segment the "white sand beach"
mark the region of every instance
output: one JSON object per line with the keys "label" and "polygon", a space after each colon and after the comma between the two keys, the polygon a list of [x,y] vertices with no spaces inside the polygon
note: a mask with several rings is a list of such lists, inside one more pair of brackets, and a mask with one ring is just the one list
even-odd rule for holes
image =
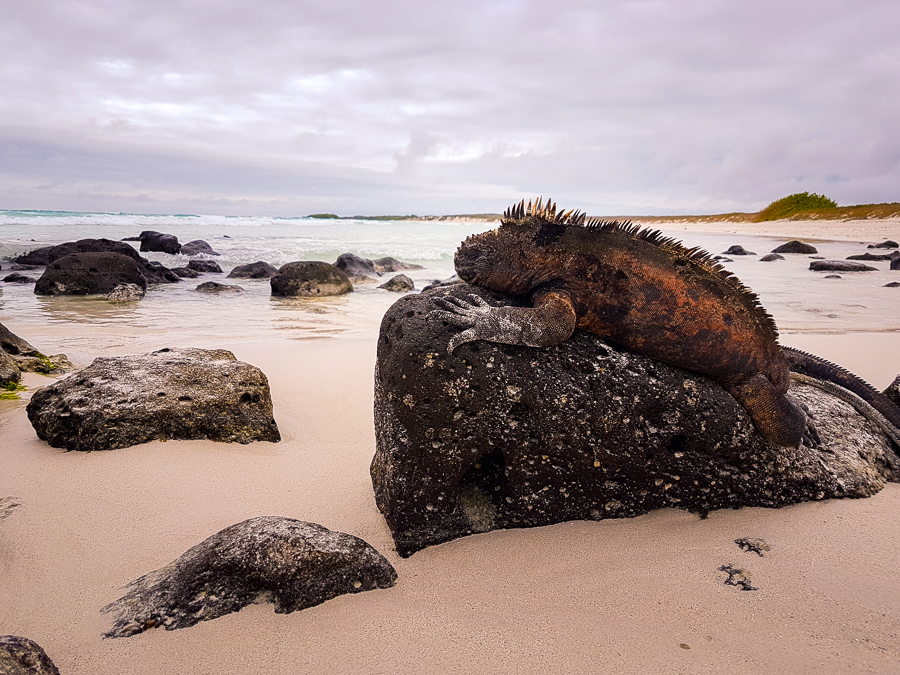
{"label": "white sand beach", "polygon": [[[541,528],[489,532],[428,548],[402,560],[394,551],[389,530],[375,506],[368,467],[375,450],[372,407],[376,333],[302,340],[268,334],[257,340],[236,327],[185,346],[221,347],[263,370],[269,378],[281,442],[235,445],[201,441],[154,442],[109,452],[66,453],[38,440],[25,415],[25,398],[48,379],[27,374],[24,400],[0,404],[0,497],[13,497],[20,504],[0,524],[0,633],[25,636],[41,644],[63,675],[118,675],[124,673],[684,673],[900,673],[900,579],[896,563],[900,542],[900,485],[891,484],[873,498],[806,503],[780,509],[751,508],[712,512],[707,519],[668,508],[633,519],[565,523]],[[279,615],[266,603],[182,630],[152,629],[131,638],[101,639],[111,620],[99,610],[124,594],[123,585],[179,557],[188,548],[229,525],[259,515],[278,515],[310,521],[363,538],[388,558],[399,574],[395,588],[343,596],[298,613]],[[883,389],[900,371],[900,332],[797,332],[782,334],[782,341],[840,363]],[[174,321],[170,333],[142,335],[118,341],[103,354],[88,354],[76,339],[94,329],[90,324],[38,324],[5,314],[4,325],[47,353],[67,352],[78,366],[97,356],[178,345],[181,325]],[[855,222],[781,221],[774,223],[690,223],[690,230],[847,241],[877,241],[900,238],[900,221]],[[748,570],[758,591],[747,592],[724,584],[726,563]],[[738,549],[735,538],[762,537],[773,547],[764,557]]]}

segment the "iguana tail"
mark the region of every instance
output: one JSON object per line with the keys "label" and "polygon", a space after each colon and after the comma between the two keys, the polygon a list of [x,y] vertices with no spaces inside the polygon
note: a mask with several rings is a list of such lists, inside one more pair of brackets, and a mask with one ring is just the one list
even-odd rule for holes
{"label": "iguana tail", "polygon": [[833,383],[855,394],[878,412],[895,428],[896,433],[891,436],[896,440],[900,432],[900,408],[883,394],[862,379],[843,368],[826,360],[808,353],[790,347],[782,346],[783,351],[788,359],[791,371],[814,379]]}

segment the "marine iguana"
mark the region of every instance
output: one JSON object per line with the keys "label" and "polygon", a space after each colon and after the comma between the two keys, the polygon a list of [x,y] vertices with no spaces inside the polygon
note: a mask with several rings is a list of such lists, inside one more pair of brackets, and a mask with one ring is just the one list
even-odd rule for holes
{"label": "marine iguana", "polygon": [[788,394],[792,368],[816,380],[826,379],[849,389],[887,418],[895,442],[900,443],[900,409],[865,382],[833,364],[803,352],[779,346],[775,320],[762,307],[756,294],[699,248],[689,248],[655,230],[641,229],[629,222],[589,219],[580,211],[558,212],[554,203],[537,200],[508,208],[498,229],[468,237],[456,251],[455,266],[460,279],[488,289],[531,298],[534,307],[493,307],[473,294],[471,304],[461,300],[436,298],[435,316],[465,329],[450,340],[448,352],[465,342],[480,340],[540,347],[562,343],[578,328],[592,332],[621,346],[675,366],[705,374],[720,384],[745,408],[762,436],[777,445],[797,447],[807,431],[806,413]]}

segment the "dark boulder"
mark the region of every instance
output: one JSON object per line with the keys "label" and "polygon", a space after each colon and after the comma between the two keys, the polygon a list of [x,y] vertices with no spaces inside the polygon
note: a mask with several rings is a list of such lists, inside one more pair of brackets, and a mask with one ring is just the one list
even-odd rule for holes
{"label": "dark boulder", "polygon": [[812,254],[814,254],[818,252],[816,248],[811,245],[796,240],[792,240],[772,250],[772,253]]}
{"label": "dark boulder", "polygon": [[59,671],[43,649],[35,642],[27,638],[9,635],[0,636],[0,675],[59,675]]}
{"label": "dark boulder", "polygon": [[188,269],[204,273],[222,273],[222,269],[220,267],[215,261],[203,260],[190,260],[187,265]]}
{"label": "dark boulder", "polygon": [[726,255],[756,255],[756,253],[745,250],[742,246],[738,245],[733,245],[727,249],[724,253]]}
{"label": "dark boulder", "polygon": [[858,272],[877,271],[877,268],[872,267],[860,262],[847,260],[843,261],[837,260],[823,260],[810,262],[809,269],[813,271],[854,272]]}
{"label": "dark boulder", "polygon": [[449,339],[460,330],[431,315],[434,297],[479,295],[492,304],[522,305],[520,301],[463,284],[402,297],[386,312],[381,326],[375,372],[376,453],[370,466],[377,505],[387,521],[400,556],[471,533],[506,528],[539,526],[569,520],[635,516],[664,506],[704,513],[712,509],[745,506],[777,506],[827,497],[872,495],[889,479],[900,480],[900,468],[887,438],[845,404],[811,387],[796,387],[796,394],[812,411],[823,447],[784,448],[768,444],[756,430],[743,407],[710,379],[611,346],[595,335],[580,331],[556,348],[533,348],[476,341],[459,346],[452,356],[446,352]]}
{"label": "dark boulder", "polygon": [[7,283],[30,284],[36,283],[36,279],[32,277],[22,274],[18,272],[12,272],[12,273],[4,277],[3,281]]}
{"label": "dark boulder", "polygon": [[141,258],[140,260],[141,270],[148,284],[172,283],[176,283],[181,281],[180,277],[157,261],[151,261]]}
{"label": "dark boulder", "polygon": [[0,350],[0,390],[11,390],[21,379],[21,371],[13,357],[8,354],[4,351]]}
{"label": "dark boulder", "polygon": [[102,238],[100,239],[86,239],[60,244],[51,248],[48,257],[48,264],[67,256],[78,253],[102,252],[117,253],[127,256],[137,261],[143,260],[131,245],[118,241]]}
{"label": "dark boulder", "polygon": [[333,265],[343,271],[350,279],[352,283],[370,283],[375,281],[381,274],[375,270],[374,263],[370,260],[362,258],[351,253],[344,253],[339,256]]}
{"label": "dark boulder", "polygon": [[353,292],[353,287],[347,275],[340,269],[333,265],[318,261],[296,261],[282,266],[270,280],[272,296],[283,297],[312,297],[338,295]]}
{"label": "dark boulder", "polygon": [[900,256],[895,256],[897,257],[892,257],[890,264],[890,270],[900,270]]}
{"label": "dark boulder", "polygon": [[275,613],[285,614],[315,606],[340,595],[392,587],[397,579],[396,571],[384,557],[363,540],[316,524],[279,516],[261,516],[244,521],[224,529],[188,550],[176,560],[130,583],[126,595],[101,610],[114,616],[113,628],[103,635],[107,638],[129,637],[152,627],[163,627],[168,630],[190,627],[201,621],[214,619],[264,599],[274,604]]}
{"label": "dark boulder", "polygon": [[266,262],[262,261],[258,261],[250,264],[236,266],[227,276],[229,278],[268,279],[278,273],[278,269]]}
{"label": "dark boulder", "polygon": [[404,270],[413,270],[424,269],[421,265],[402,262],[390,257],[385,257],[372,260],[375,271],[381,274],[392,272],[396,272]]}
{"label": "dark boulder", "polygon": [[138,262],[127,256],[117,253],[103,252],[73,253],[49,264],[35,286],[35,293],[39,295],[71,295],[106,294],[112,291],[117,285],[131,283],[146,289],[147,283]]}
{"label": "dark boulder", "polygon": [[35,372],[45,374],[58,374],[72,370],[73,366],[64,354],[60,354],[48,357],[39,351],[26,341],[8,330],[4,325],[0,323],[0,350],[6,358],[1,361],[5,365],[2,370],[8,374],[0,377],[0,381],[19,381],[19,374],[10,374],[10,358],[17,372]]}
{"label": "dark boulder", "polygon": [[881,243],[872,245],[868,245],[868,248],[891,249],[897,249],[900,245],[896,242],[891,240],[887,240]]}
{"label": "dark boulder", "polygon": [[779,254],[774,253],[770,253],[761,257],[759,261],[767,262],[779,260],[784,260],[784,257]]}
{"label": "dark boulder", "polygon": [[36,249],[27,253],[20,255],[13,259],[14,262],[22,264],[42,266],[49,264],[49,255],[54,246],[49,246]]}
{"label": "dark boulder", "polygon": [[220,254],[212,249],[212,248],[205,240],[193,240],[181,246],[180,254],[190,256],[205,254],[204,255],[220,256]]}
{"label": "dark boulder", "polygon": [[211,281],[207,281],[198,285],[195,290],[200,292],[209,293],[230,293],[228,292],[236,293],[243,292],[243,290],[240,286],[220,283]]}
{"label": "dark boulder", "polygon": [[280,435],[273,417],[271,398],[267,378],[257,367],[237,361],[230,351],[190,348],[172,348],[141,355],[95,359],[91,365],[72,376],[36,390],[25,409],[38,437],[55,447],[87,451],[122,448],[154,440],[177,439],[206,439],[222,442],[280,441]]}
{"label": "dark boulder", "polygon": [[883,261],[890,260],[894,254],[874,254],[866,252],[867,253],[861,254],[851,255],[846,258],[848,260],[875,261]]}
{"label": "dark boulder", "polygon": [[181,246],[176,236],[153,231],[144,231],[139,235],[141,252],[161,252],[171,254],[178,254],[181,250]]}
{"label": "dark boulder", "polygon": [[900,282],[899,282],[894,281],[884,285],[883,287],[889,287],[893,288],[896,287],[900,287]]}
{"label": "dark boulder", "polygon": [[201,273],[195,270],[191,269],[187,267],[181,267],[177,268],[171,268],[172,272],[181,278],[199,278],[201,275]]}
{"label": "dark boulder", "polygon": [[379,288],[394,292],[407,292],[415,289],[414,282],[407,276],[403,274],[398,274],[385,283],[377,287]]}

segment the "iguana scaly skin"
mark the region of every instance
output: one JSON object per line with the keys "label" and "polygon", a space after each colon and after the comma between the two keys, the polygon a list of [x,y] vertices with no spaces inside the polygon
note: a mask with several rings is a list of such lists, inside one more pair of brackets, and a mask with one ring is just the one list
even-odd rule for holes
{"label": "iguana scaly skin", "polygon": [[[576,327],[587,330],[629,349],[676,366],[710,376],[734,396],[766,439],[781,446],[799,446],[808,425],[803,409],[786,395],[790,384],[790,361],[777,342],[777,329],[771,316],[761,307],[757,296],[701,249],[688,248],[654,230],[642,230],[629,223],[588,220],[580,212],[558,212],[553,202],[523,202],[505,212],[500,228],[466,238],[454,256],[458,276],[466,282],[513,295],[532,297],[533,307],[492,307],[474,295],[472,304],[457,300],[434,300],[443,310],[434,313],[448,323],[466,328],[449,342],[450,353],[462,343],[480,339],[539,347],[555,345],[569,338]],[[900,410],[891,422],[900,427]]]}

